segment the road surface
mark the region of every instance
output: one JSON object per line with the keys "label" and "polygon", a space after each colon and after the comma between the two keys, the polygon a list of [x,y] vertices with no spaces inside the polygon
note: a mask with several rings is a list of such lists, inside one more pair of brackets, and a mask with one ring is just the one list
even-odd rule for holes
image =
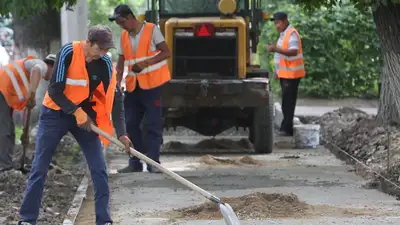
{"label": "road surface", "polygon": [[[271,155],[249,155],[262,162],[264,166],[237,166],[233,165],[223,166],[219,165],[211,167],[199,162],[201,155],[182,155],[167,154],[162,156],[163,165],[203,188],[221,197],[227,197],[242,196],[254,192],[293,194],[297,195],[299,199],[316,208],[342,208],[342,213],[326,210],[315,216],[306,216],[299,218],[288,216],[281,218],[271,215],[271,219],[243,220],[242,225],[291,224],[324,225],[330,224],[351,225],[377,225],[400,224],[400,203],[393,197],[373,189],[364,188],[366,181],[354,174],[349,166],[337,159],[327,150],[323,148],[301,150],[297,149],[289,149],[290,140],[278,137],[276,149]],[[161,174],[140,173],[130,174],[115,174],[116,169],[123,167],[127,161],[127,156],[120,153],[108,152],[111,192],[111,206],[112,214],[115,224],[122,225],[132,225],[136,224],[147,225],[221,225],[226,224],[221,220],[178,220],[164,213],[179,208],[199,205],[207,201],[201,195],[189,190],[176,182]],[[91,188],[89,187],[89,199],[85,201],[82,208],[76,224],[94,224],[93,205]],[[239,157],[240,155],[221,154],[216,157]],[[281,158],[285,156],[297,156],[292,158]]]}

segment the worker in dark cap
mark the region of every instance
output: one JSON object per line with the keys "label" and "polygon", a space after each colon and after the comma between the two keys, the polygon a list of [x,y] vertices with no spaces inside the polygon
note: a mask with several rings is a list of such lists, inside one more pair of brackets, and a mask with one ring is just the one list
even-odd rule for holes
{"label": "worker in dark cap", "polygon": [[[123,30],[121,34],[121,43],[119,49],[119,57],[117,65],[117,76],[118,82],[122,81],[124,69],[124,63],[129,68],[125,80],[126,87],[125,94],[124,103],[126,115],[126,123],[128,135],[133,142],[135,149],[143,153],[147,152],[147,156],[160,164],[160,150],[162,142],[163,122],[162,114],[161,89],[163,85],[171,79],[167,62],[170,52],[162,34],[160,30],[155,24],[148,22],[142,22],[137,19],[128,5],[122,4],[114,8],[114,14],[108,18],[111,21],[115,21]],[[127,166],[117,171],[120,173],[139,172],[143,172],[143,166],[139,159],[135,157],[130,157]],[[141,127],[142,121],[146,113],[145,123],[147,134],[143,134]],[[156,168],[148,164],[147,168],[149,172],[156,173],[161,172]],[[145,143],[142,141],[146,136]]]}
{"label": "worker in dark cap", "polygon": [[35,156],[33,160],[25,194],[20,209],[21,220],[18,224],[27,224],[36,225],[39,214],[45,181],[50,163],[55,150],[62,137],[69,132],[75,137],[86,159],[94,185],[96,225],[108,225],[112,224],[109,208],[110,196],[106,163],[104,158],[102,142],[106,148],[110,144],[108,140],[91,131],[90,127],[93,123],[113,137],[114,126],[118,137],[124,145],[127,152],[132,144],[126,134],[124,117],[123,104],[115,104],[116,101],[122,102],[122,94],[117,86],[116,75],[111,59],[106,53],[111,48],[115,48],[110,28],[102,26],[94,26],[89,29],[87,40],[77,41],[64,45],[57,55],[52,77],[41,109],[36,141]]}
{"label": "worker in dark cap", "polygon": [[12,61],[8,64],[0,68],[0,128],[0,173],[9,170],[15,169],[12,159],[13,151],[15,144],[15,126],[13,120],[13,111],[17,110],[21,111],[25,109],[32,109],[36,104],[36,92],[41,79],[49,80],[55,59],[54,55],[50,53],[44,60],[29,56],[20,60]]}
{"label": "worker in dark cap", "polygon": [[301,39],[297,30],[291,25],[289,23],[287,14],[283,12],[276,12],[271,19],[275,24],[276,29],[281,34],[276,44],[268,44],[264,46],[268,51],[274,53],[275,77],[280,79],[282,98],[282,104],[283,120],[281,124],[279,133],[284,136],[293,136],[293,121],[295,110],[299,83],[301,78],[305,76],[305,72]]}

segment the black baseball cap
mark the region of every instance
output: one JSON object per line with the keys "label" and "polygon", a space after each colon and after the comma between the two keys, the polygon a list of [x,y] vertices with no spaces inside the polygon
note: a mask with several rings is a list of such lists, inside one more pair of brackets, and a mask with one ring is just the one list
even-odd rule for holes
{"label": "black baseball cap", "polygon": [[132,15],[134,15],[132,11],[128,5],[124,4],[119,4],[114,10],[114,11],[113,15],[109,17],[109,21],[113,22],[114,21],[119,17],[125,17],[131,14]]}
{"label": "black baseball cap", "polygon": [[47,55],[45,59],[43,61],[47,64],[54,65],[56,59],[56,55],[54,54],[50,54],[48,55]]}
{"label": "black baseball cap", "polygon": [[89,41],[97,43],[98,47],[102,49],[107,50],[113,48],[115,48],[112,31],[108,26],[99,25],[95,25],[95,26],[90,27],[88,33],[88,39]]}
{"label": "black baseball cap", "polygon": [[271,21],[280,20],[286,20],[288,19],[288,15],[284,12],[276,12],[275,15],[274,13],[272,18],[270,18]]}

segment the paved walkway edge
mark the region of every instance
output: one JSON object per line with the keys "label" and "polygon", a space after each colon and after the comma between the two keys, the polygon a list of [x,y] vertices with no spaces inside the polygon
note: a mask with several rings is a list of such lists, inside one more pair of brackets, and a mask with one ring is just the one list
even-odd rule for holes
{"label": "paved walkway edge", "polygon": [[79,213],[84,199],[86,198],[89,180],[87,175],[85,175],[82,180],[80,185],[77,190],[73,200],[72,199],[71,205],[65,217],[62,225],[74,225],[77,217]]}

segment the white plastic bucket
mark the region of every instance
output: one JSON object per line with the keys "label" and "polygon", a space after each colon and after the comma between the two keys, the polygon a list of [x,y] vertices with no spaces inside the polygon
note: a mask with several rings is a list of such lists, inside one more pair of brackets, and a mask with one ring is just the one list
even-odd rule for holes
{"label": "white plastic bucket", "polygon": [[296,148],[304,149],[305,148],[316,148],[320,143],[320,125],[318,124],[301,124],[299,125],[294,125],[294,135],[293,135]]}

